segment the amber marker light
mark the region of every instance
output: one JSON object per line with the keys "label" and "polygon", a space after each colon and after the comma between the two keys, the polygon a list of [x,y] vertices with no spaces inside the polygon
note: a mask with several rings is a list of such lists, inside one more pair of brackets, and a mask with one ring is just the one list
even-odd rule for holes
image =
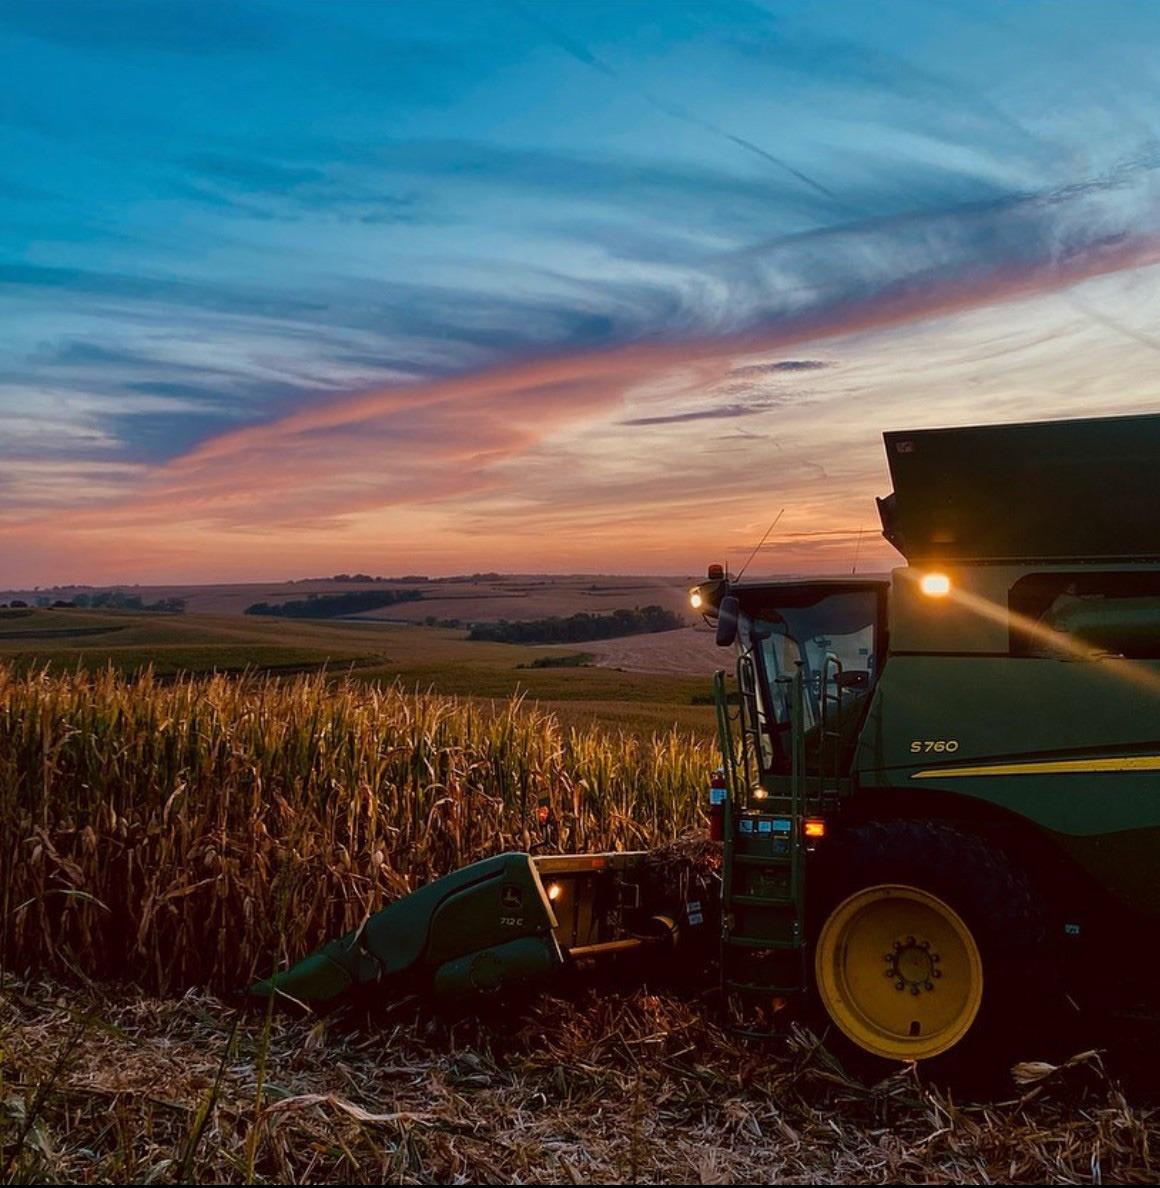
{"label": "amber marker light", "polygon": [[555,901],[559,899],[562,893],[563,889],[561,884],[557,882],[553,882],[548,885],[546,889],[547,895],[550,901]]}
{"label": "amber marker light", "polygon": [[923,575],[920,581],[920,588],[923,594],[929,597],[943,597],[949,594],[951,587],[950,577],[943,573],[934,572]]}
{"label": "amber marker light", "polygon": [[804,822],[804,834],[806,838],[817,840],[825,837],[825,821],[820,819],[806,819]]}

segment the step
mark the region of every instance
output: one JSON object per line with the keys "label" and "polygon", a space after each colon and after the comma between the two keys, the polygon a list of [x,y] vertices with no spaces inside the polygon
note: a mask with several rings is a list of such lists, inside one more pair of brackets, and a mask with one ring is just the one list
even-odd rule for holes
{"label": "step", "polygon": [[723,983],[727,989],[733,990],[743,993],[780,994],[794,994],[803,992],[806,988],[802,983],[791,984],[774,984],[750,982],[725,979]]}
{"label": "step", "polygon": [[796,900],[792,897],[776,897],[747,894],[735,894],[730,896],[728,901],[730,905],[737,904],[757,906],[782,907],[796,907]]}
{"label": "step", "polygon": [[775,866],[788,867],[794,861],[791,855],[779,856],[772,856],[735,852],[733,856],[734,862],[742,864],[765,866]]}
{"label": "step", "polygon": [[780,940],[731,935],[723,937],[723,944],[735,947],[759,950],[798,950],[804,947],[801,941],[795,940]]}

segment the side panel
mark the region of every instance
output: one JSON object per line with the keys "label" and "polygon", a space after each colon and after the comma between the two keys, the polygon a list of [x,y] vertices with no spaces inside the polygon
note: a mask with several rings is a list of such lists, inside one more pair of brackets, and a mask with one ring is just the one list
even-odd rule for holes
{"label": "side panel", "polygon": [[886,664],[859,741],[854,765],[859,788],[938,792],[988,802],[1036,824],[1109,891],[1149,914],[1160,915],[1160,880],[1155,875],[1160,856],[1160,663],[990,656],[895,656]]}

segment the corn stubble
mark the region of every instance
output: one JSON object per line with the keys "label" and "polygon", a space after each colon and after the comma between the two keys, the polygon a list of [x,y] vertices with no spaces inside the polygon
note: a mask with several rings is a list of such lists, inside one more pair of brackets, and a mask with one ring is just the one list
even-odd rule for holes
{"label": "corn stubble", "polygon": [[285,957],[300,955],[430,878],[504,849],[525,848],[540,839],[536,807],[547,801],[554,818],[553,850],[636,849],[669,842],[701,824],[700,790],[713,759],[710,745],[673,732],[648,738],[563,728],[551,714],[515,700],[499,708],[439,695],[304,676],[292,680],[215,676],[163,682],[112,673],[21,673],[0,669],[0,968],[129,981],[161,994],[196,985],[232,993]]}

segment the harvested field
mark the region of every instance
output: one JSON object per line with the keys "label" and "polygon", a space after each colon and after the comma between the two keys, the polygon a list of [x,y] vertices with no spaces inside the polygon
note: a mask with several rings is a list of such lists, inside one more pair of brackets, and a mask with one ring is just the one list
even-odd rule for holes
{"label": "harvested field", "polygon": [[801,1031],[778,1048],[739,1040],[718,1028],[699,1006],[642,993],[546,1001],[508,1020],[451,1024],[415,1014],[414,1007],[357,1028],[339,1019],[297,1020],[235,1010],[200,992],[172,1000],[10,981],[0,991],[0,1062],[6,1103],[0,1133],[4,1179],[109,1182],[520,1183],[1152,1183],[1160,1128],[1155,1111],[1131,1107],[1090,1053],[1060,1068],[1028,1065],[1004,1102],[962,1105],[907,1071],[869,1088],[847,1077],[811,1035]]}
{"label": "harvested field", "polygon": [[699,675],[708,678],[716,669],[730,667],[732,656],[716,646],[714,630],[703,624],[673,631],[586,642],[582,647],[594,656],[598,665],[631,672]]}

